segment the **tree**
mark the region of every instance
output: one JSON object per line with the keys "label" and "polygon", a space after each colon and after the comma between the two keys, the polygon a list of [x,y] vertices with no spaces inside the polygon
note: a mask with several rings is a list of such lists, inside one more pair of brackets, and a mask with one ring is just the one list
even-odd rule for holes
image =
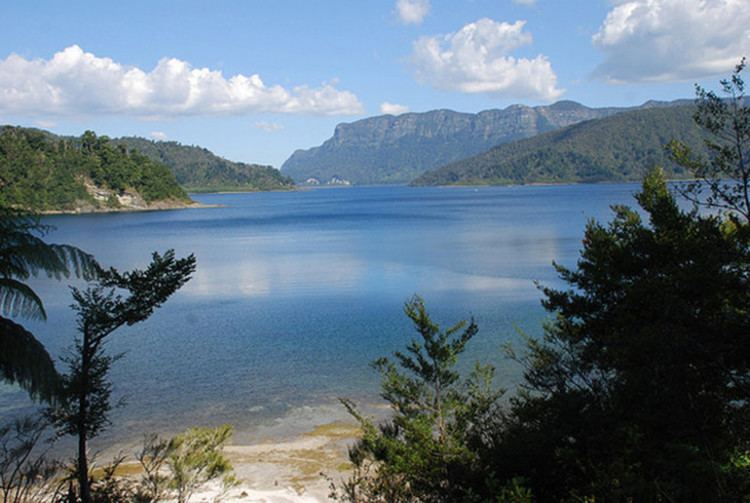
{"label": "tree", "polygon": [[170,482],[170,478],[164,473],[164,467],[169,457],[172,453],[172,443],[168,440],[161,439],[155,434],[149,434],[144,436],[144,441],[141,450],[135,455],[143,472],[137,492],[137,501],[145,503],[155,503],[160,502],[169,488]]}
{"label": "tree", "polygon": [[167,497],[170,489],[175,490],[178,503],[187,503],[195,489],[209,481],[222,476],[222,487],[226,490],[237,483],[232,473],[231,463],[224,457],[222,450],[232,433],[232,426],[224,425],[216,428],[192,428],[170,439],[162,439],[153,434],[145,436],[143,448],[136,456],[144,472],[135,494],[135,501],[151,503],[162,501]]}
{"label": "tree", "polygon": [[195,489],[206,482],[221,476],[225,485],[232,485],[236,482],[231,473],[232,468],[230,463],[223,455],[222,448],[231,436],[233,428],[227,424],[214,429],[208,428],[193,428],[173,438],[169,443],[169,454],[166,461],[171,474],[170,484],[177,492],[177,503],[187,503]]}
{"label": "tree", "polygon": [[705,141],[709,154],[709,159],[698,158],[691,149],[681,142],[674,141],[669,144],[673,159],[676,163],[692,172],[696,180],[687,184],[680,190],[681,194],[694,203],[731,212],[744,218],[745,222],[750,221],[750,112],[745,95],[745,85],[741,75],[746,65],[744,57],[729,79],[720,81],[724,98],[713,92],[696,85],[696,101],[697,109],[694,115],[694,121],[710,135]]}
{"label": "tree", "polygon": [[351,502],[370,501],[471,501],[470,486],[485,483],[474,479],[482,471],[475,468],[476,458],[466,442],[470,435],[478,435],[486,419],[492,412],[500,393],[491,390],[493,368],[477,365],[469,378],[463,381],[455,368],[458,358],[478,329],[476,323],[462,321],[444,331],[430,319],[421,298],[415,296],[405,304],[404,310],[420,336],[408,344],[405,352],[394,352],[395,362],[383,357],[372,364],[382,376],[382,397],[392,406],[393,418],[378,427],[359,413],[353,403],[344,400],[344,405],[360,424],[363,431],[362,437],[350,451],[350,458],[355,467],[354,474],[338,491],[334,486],[334,497]]}
{"label": "tree", "polygon": [[[110,400],[112,387],[108,375],[111,365],[119,357],[108,355],[104,350],[104,343],[119,327],[144,321],[175,292],[188,281],[195,268],[195,259],[193,255],[177,260],[172,249],[163,255],[154,252],[151,264],[144,270],[121,273],[113,268],[101,271],[96,281],[85,290],[73,289],[74,308],[77,312],[77,327],[80,334],[76,341],[72,355],[67,358],[68,372],[64,377],[60,404],[49,411],[60,434],[78,436],[77,475],[81,501],[85,503],[91,502],[87,448],[87,443],[109,425],[108,414],[112,406]],[[121,292],[126,292],[127,296],[123,297]]]}
{"label": "tree", "polygon": [[647,177],[636,200],[650,220],[646,225],[637,211],[623,206],[614,207],[615,219],[607,226],[591,221],[586,228],[582,253],[575,269],[555,266],[568,289],[544,288],[544,307],[556,317],[546,326],[543,340],[529,340],[527,355],[518,359],[525,365],[523,389],[511,400],[511,411],[498,420],[492,440],[485,443],[484,458],[500,482],[519,475],[528,480],[535,496],[544,501],[593,498],[598,501],[737,501],[750,488],[747,470],[738,469],[737,458],[750,449],[749,406],[750,378],[750,319],[747,315],[750,296],[750,228],[726,217],[681,211],[668,190],[663,173],[659,169]]}
{"label": "tree", "polygon": [[51,244],[44,241],[43,236],[52,228],[41,224],[37,218],[8,208],[0,209],[0,314],[0,365],[0,376],[8,382],[17,384],[27,391],[33,398],[49,400],[54,396],[59,385],[59,377],[52,360],[42,344],[28,331],[8,318],[46,319],[46,313],[41,299],[25,281],[44,273],[47,277],[59,280],[72,276],[88,279],[94,278],[100,268],[92,256],[73,246],[61,244]]}

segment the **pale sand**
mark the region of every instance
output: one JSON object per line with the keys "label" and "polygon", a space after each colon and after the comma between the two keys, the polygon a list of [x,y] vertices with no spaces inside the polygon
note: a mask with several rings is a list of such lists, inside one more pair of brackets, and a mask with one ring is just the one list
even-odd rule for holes
{"label": "pale sand", "polygon": [[[228,491],[219,499],[223,502],[264,503],[318,503],[332,501],[327,497],[330,491],[328,477],[337,482],[346,477],[350,468],[347,455],[347,446],[352,444],[360,431],[355,424],[338,421],[316,427],[313,431],[288,441],[263,443],[251,445],[229,445],[223,450],[232,463],[239,485]],[[220,482],[211,482],[193,494],[189,503],[210,503],[216,501],[216,497],[223,493]],[[136,468],[132,463],[122,471]]]}
{"label": "pale sand", "polygon": [[[249,496],[228,501],[309,502],[328,502],[329,484],[324,475],[338,481],[350,468],[347,455],[347,446],[351,444],[360,432],[355,423],[335,422],[317,427],[312,431],[288,442],[266,443],[246,446],[234,445],[225,447],[225,453],[232,463],[237,477],[244,487],[239,492],[245,491]],[[238,492],[233,490],[232,495]]]}

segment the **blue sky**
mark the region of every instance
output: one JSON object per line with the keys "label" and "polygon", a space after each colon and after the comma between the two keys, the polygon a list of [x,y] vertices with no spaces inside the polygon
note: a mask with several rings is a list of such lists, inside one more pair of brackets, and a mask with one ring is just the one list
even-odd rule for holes
{"label": "blue sky", "polygon": [[394,0],[150,1],[117,2],[3,2],[0,6],[0,122],[41,127],[63,134],[79,134],[87,128],[112,136],[135,135],[201,145],[229,159],[280,166],[295,149],[316,146],[331,135],[336,124],[384,113],[420,112],[440,108],[471,112],[515,104],[540,105],[567,98],[591,106],[629,106],[653,99],[691,98],[694,82],[713,88],[750,49],[750,11],[747,0]]}

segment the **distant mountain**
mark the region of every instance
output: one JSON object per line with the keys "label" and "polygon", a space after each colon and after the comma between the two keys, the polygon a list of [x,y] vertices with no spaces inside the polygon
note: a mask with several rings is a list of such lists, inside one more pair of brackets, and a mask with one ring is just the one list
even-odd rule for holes
{"label": "distant mountain", "polygon": [[498,184],[618,181],[639,180],[652,166],[661,165],[671,176],[680,177],[687,174],[670,162],[665,146],[672,139],[680,140],[699,152],[704,152],[702,131],[692,121],[693,105],[677,106],[654,106],[581,123],[531,138],[497,146],[483,153],[425,173],[414,181],[413,185]]}
{"label": "distant mountain", "polygon": [[0,205],[45,212],[67,211],[72,212],[104,211],[184,207],[193,203],[166,166],[122,145],[116,145],[106,137],[87,131],[80,137],[62,137],[38,129],[4,126],[0,130]]}
{"label": "distant mountain", "polygon": [[[561,101],[549,106],[532,107],[516,105],[500,110],[488,110],[475,114],[461,113],[448,110],[438,110],[422,113],[409,113],[397,116],[385,115],[337,125],[333,136],[320,146],[306,150],[298,150],[281,166],[281,171],[298,182],[315,181],[326,183],[334,178],[358,184],[391,183],[409,182],[425,171],[478,154],[500,144],[531,137],[584,121],[606,117],[629,110],[625,108],[590,108],[571,101]],[[649,102],[642,106],[646,108],[672,107],[677,103]]]}
{"label": "distant mountain", "polygon": [[137,137],[124,137],[114,140],[115,143],[125,145],[129,148],[136,149],[151,159],[165,164],[171,169],[180,185],[193,192],[206,191],[253,191],[288,190],[294,188],[294,181],[270,166],[229,161],[214,154],[205,148],[184,145],[173,141],[153,141]]}

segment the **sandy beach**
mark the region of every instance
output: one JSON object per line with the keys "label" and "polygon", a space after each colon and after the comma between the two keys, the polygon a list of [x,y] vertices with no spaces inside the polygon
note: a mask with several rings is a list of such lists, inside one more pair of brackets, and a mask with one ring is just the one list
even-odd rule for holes
{"label": "sandy beach", "polygon": [[[235,477],[240,483],[228,490],[218,481],[211,481],[195,492],[190,499],[191,503],[233,502],[274,503],[317,503],[329,501],[330,480],[340,481],[350,468],[347,455],[347,447],[353,443],[360,431],[354,422],[335,421],[315,427],[313,430],[286,440],[272,440],[244,445],[232,444],[225,447],[224,452],[233,465]],[[120,466],[123,472],[135,477],[140,473],[140,467],[133,461]]]}
{"label": "sandy beach", "polygon": [[[329,483],[325,476],[338,480],[350,469],[347,454],[347,446],[353,442],[360,430],[354,423],[334,422],[320,426],[309,432],[289,441],[248,445],[230,445],[225,448],[225,452],[233,464],[236,476],[241,482],[240,486],[231,490],[224,501],[263,502],[321,502],[328,501]],[[196,496],[195,501],[211,501],[211,489],[215,495],[219,488],[209,488],[209,494]]]}

